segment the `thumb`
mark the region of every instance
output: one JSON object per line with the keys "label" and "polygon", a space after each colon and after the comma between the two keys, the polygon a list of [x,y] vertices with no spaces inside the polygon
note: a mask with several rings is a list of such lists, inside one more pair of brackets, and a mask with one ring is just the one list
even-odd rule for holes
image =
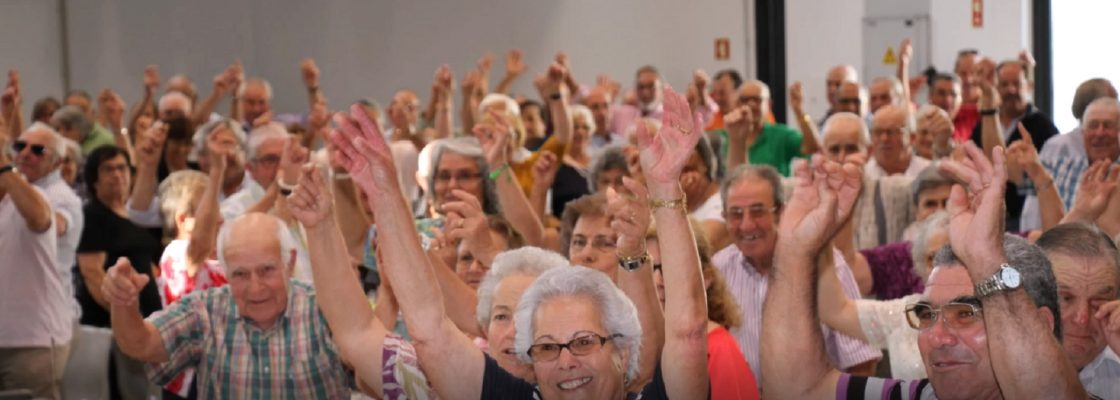
{"label": "thumb", "polygon": [[125,257],[119,257],[116,266],[118,274],[131,279],[135,272],[132,266],[130,261]]}
{"label": "thumb", "polygon": [[133,274],[129,277],[131,282],[137,290],[138,290],[146,286],[150,279],[149,274],[137,273]]}

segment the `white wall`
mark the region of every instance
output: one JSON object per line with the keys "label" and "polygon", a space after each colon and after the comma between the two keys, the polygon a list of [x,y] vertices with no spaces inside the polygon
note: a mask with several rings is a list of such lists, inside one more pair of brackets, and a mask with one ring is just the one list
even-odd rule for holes
{"label": "white wall", "polygon": [[[505,69],[501,59],[508,48],[522,48],[532,75],[543,70],[558,49],[568,52],[578,79],[589,84],[602,72],[628,85],[637,67],[648,63],[659,67],[667,81],[682,89],[696,67],[712,71],[732,67],[743,70],[754,51],[747,40],[746,5],[752,0],[696,0],[691,2],[624,0],[605,2],[594,0],[539,1],[497,0],[469,0],[446,2],[400,2],[351,0],[322,2],[248,0],[237,2],[205,0],[186,2],[155,2],[136,0],[109,0],[96,2],[68,1],[73,85],[93,92],[105,86],[115,87],[128,102],[141,95],[141,72],[147,63],[159,64],[164,79],[177,71],[186,73],[197,82],[202,93],[209,93],[211,78],[237,57],[243,61],[249,74],[269,78],[277,95],[273,107],[282,112],[300,112],[306,109],[306,100],[297,69],[302,57],[316,57],[323,73],[322,87],[334,108],[362,97],[373,97],[386,106],[393,91],[405,87],[415,88],[426,99],[434,70],[442,63],[450,63],[459,79],[487,49],[497,54],[492,85]],[[715,62],[713,54],[714,39],[727,36],[731,41],[731,60]],[[526,75],[513,87],[516,93],[530,93],[532,76]],[[37,95],[58,90],[58,85],[26,88]],[[5,21],[18,14],[2,13],[0,21]]]}
{"label": "white wall", "polygon": [[54,0],[0,0],[0,54],[4,55],[0,63],[0,68],[3,72],[0,85],[6,85],[8,69],[18,69],[21,79],[24,116],[29,120],[31,107],[37,98],[46,93],[58,96],[63,92],[62,50],[59,46],[61,34],[59,29],[60,25],[59,2]]}
{"label": "white wall", "polygon": [[984,0],[983,28],[973,28],[971,20],[971,0],[936,0],[931,2],[930,13],[932,21],[933,43],[932,47],[934,64],[941,70],[952,71],[958,50],[969,48],[974,48],[998,61],[1017,57],[1019,51],[1031,47],[1030,28],[1031,7],[1027,0]]}
{"label": "white wall", "polygon": [[[839,64],[852,64],[860,71],[863,51],[861,37],[865,0],[835,1],[805,0],[786,0],[786,31],[787,83],[802,81],[806,111],[818,119],[828,108],[825,75],[831,66]],[[787,90],[777,88],[771,90]]]}

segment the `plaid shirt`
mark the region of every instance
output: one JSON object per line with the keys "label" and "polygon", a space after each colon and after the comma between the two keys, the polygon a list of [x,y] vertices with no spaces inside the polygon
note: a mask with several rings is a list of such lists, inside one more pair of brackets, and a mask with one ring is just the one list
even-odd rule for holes
{"label": "plaid shirt", "polygon": [[196,368],[199,398],[252,398],[327,399],[349,398],[353,385],[350,372],[343,366],[337,350],[331,339],[327,324],[317,306],[313,289],[308,285],[292,280],[289,284],[287,309],[270,329],[262,330],[240,316],[228,286],[190,294],[148,319],[159,331],[169,358],[167,362],[148,365],[148,378],[162,386],[188,367]]}
{"label": "plaid shirt", "polygon": [[[1082,129],[1079,127],[1070,132],[1062,135],[1055,136],[1048,140],[1039,153],[1039,160],[1053,178],[1054,184],[1067,211],[1072,208],[1082,175],[1089,166]],[[1032,192],[1025,202],[1021,220],[1021,228],[1028,229],[1034,229],[1041,226],[1040,211],[1036,192]]]}

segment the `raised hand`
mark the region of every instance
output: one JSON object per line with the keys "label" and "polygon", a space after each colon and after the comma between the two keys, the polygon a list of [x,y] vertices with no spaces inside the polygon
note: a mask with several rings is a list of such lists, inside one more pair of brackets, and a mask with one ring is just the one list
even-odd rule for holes
{"label": "raised hand", "polygon": [[1115,352],[1120,351],[1120,300],[1114,300],[1099,307],[1097,312],[1093,316],[1100,325],[1101,329],[1104,333],[1109,347]]}
{"label": "raised hand", "polygon": [[950,244],[974,277],[989,277],[1000,265],[990,263],[996,260],[1003,261],[1004,203],[1005,183],[1007,179],[1003,147],[996,147],[993,151],[992,160],[988,159],[974,143],[968,142],[963,146],[966,157],[963,161],[944,160],[940,167],[942,171],[951,175],[958,181],[966,184],[971,195],[971,200],[964,186],[957,184],[953,186],[947,206],[950,217],[949,233]]}
{"label": "raised hand", "polygon": [[140,292],[150,279],[148,275],[135,272],[129,260],[124,257],[120,257],[115,265],[109,268],[103,281],[101,289],[106,300],[111,306],[137,307]]}
{"label": "raised hand", "polygon": [[1032,180],[1036,180],[1042,176],[1046,171],[1039,160],[1037,149],[1030,134],[1020,122],[1017,126],[1022,139],[1014,142],[1009,145],[1006,152],[1008,163],[1008,175],[1012,182],[1017,184],[1021,184],[1024,170],[1029,175]]}
{"label": "raised hand", "polygon": [[[206,145],[209,168],[212,175],[222,176],[229,162],[230,158],[234,157],[234,149],[237,143],[231,139],[233,133],[229,131],[229,127],[224,124],[220,124],[206,139]],[[225,134],[221,133],[225,130]]]}
{"label": "raised hand", "polygon": [[489,231],[489,227],[486,216],[482,209],[480,201],[473,195],[465,191],[454,189],[451,193],[456,200],[447,202],[442,205],[443,210],[449,217],[444,228],[446,238],[452,243],[461,242],[475,257],[479,257],[492,259],[492,254],[496,252]]}
{"label": "raised hand", "polygon": [[1106,209],[1120,179],[1120,168],[1114,167],[1110,160],[1099,160],[1091,165],[1081,176],[1074,202],[1069,214],[1085,221],[1095,221]]}
{"label": "raised hand", "polygon": [[636,131],[637,140],[640,153],[640,162],[647,184],[669,184],[678,182],[681,170],[692,154],[696,145],[702,136],[703,124],[699,113],[692,113],[685,98],[673,91],[670,86],[666,84],[663,95],[663,112],[660,129],[655,133],[644,123],[638,123]]}
{"label": "raised hand", "polygon": [[693,79],[692,83],[697,89],[701,96],[703,96],[710,82],[710,78],[708,74],[702,69],[696,69],[693,74]]}
{"label": "raised hand", "polygon": [[279,166],[280,174],[278,178],[280,183],[286,185],[290,185],[300,180],[301,166],[309,160],[309,153],[308,149],[302,146],[297,138],[290,137],[281,155]]}
{"label": "raised hand", "polygon": [[495,111],[491,110],[488,115],[489,117],[486,123],[477,124],[472,131],[475,137],[479,140],[480,144],[483,149],[486,160],[491,170],[496,169],[508,163],[508,149],[512,134],[512,130],[508,123],[503,115]]}
{"label": "raised hand", "polygon": [[565,81],[569,70],[562,63],[557,62],[552,64],[551,64],[545,76],[546,78],[543,84],[544,92],[549,95],[560,93],[567,88],[565,85]]}
{"label": "raised hand", "polygon": [[753,113],[748,105],[740,105],[724,115],[724,121],[728,134],[729,140],[739,142],[746,141],[755,134],[755,123]]}
{"label": "raised hand", "polygon": [[996,85],[995,73],[996,65],[994,61],[987,57],[981,57],[976,62],[973,68],[973,72],[981,89],[981,102],[980,107],[984,109],[998,108],[1001,101]]}
{"label": "raised hand", "polygon": [[21,89],[19,72],[12,68],[8,73],[8,81],[3,92],[0,96],[0,113],[2,113],[2,117],[10,118],[14,115],[13,112],[17,110],[21,102]]}
{"label": "raised hand", "polygon": [[535,162],[532,171],[533,185],[544,188],[549,188],[553,186],[555,178],[560,166],[560,162],[555,154],[551,152],[542,152]]}
{"label": "raised hand", "polygon": [[618,257],[634,257],[642,255],[646,250],[646,233],[651,223],[652,215],[649,206],[649,194],[646,188],[639,182],[628,177],[623,177],[623,185],[629,193],[617,193],[614,188],[607,188],[607,214],[611,219],[610,226],[618,235],[616,245]]}
{"label": "raised hand", "polygon": [[273,116],[271,111],[267,111],[255,119],[252,123],[252,127],[255,128],[261,127],[267,125],[272,122],[272,116]]}
{"label": "raised hand", "polygon": [[608,75],[604,74],[600,74],[596,79],[596,87],[604,90],[609,93],[610,93],[612,101],[617,98],[618,95],[621,90],[621,84],[618,82],[611,79]]}
{"label": "raised hand", "polygon": [[156,92],[160,84],[160,79],[158,71],[158,66],[154,64],[150,64],[145,67],[143,77],[143,83],[145,90],[148,95],[154,95]]}
{"label": "raised hand", "polygon": [[789,87],[790,106],[796,113],[803,114],[803,110],[804,98],[802,84],[800,81],[796,81]]}
{"label": "raised hand", "polygon": [[506,56],[505,64],[507,76],[519,76],[527,69],[527,65],[523,61],[522,54],[519,49],[510,49]]}
{"label": "raised hand", "polygon": [[157,121],[153,125],[143,132],[136,147],[136,152],[137,164],[151,168],[155,168],[159,163],[162,157],[163,151],[163,145],[165,141],[168,127],[164,125],[162,121]]}
{"label": "raised hand", "polygon": [[913,51],[913,47],[909,38],[905,38],[901,43],[899,47],[899,61],[901,65],[905,66],[909,66],[912,59]]}
{"label": "raised hand", "polygon": [[293,216],[307,229],[314,228],[332,215],[333,201],[333,195],[329,186],[325,181],[320,166],[315,163],[307,163],[302,166],[302,174],[297,187],[288,197],[288,205]]}
{"label": "raised hand", "polygon": [[816,254],[844,223],[850,216],[862,186],[862,173],[855,163],[840,164],[826,159],[820,154],[812,156],[811,161],[794,160],[793,173],[795,180],[794,191],[784,208],[778,228],[779,246],[792,249],[805,254]]}
{"label": "raised hand", "polygon": [[301,77],[305,85],[309,90],[319,88],[319,83],[320,71],[313,58],[305,58],[300,65]]}
{"label": "raised hand", "polygon": [[99,118],[104,126],[114,128],[118,131],[122,126],[124,113],[126,106],[122,98],[110,89],[107,88],[102,90],[97,99],[98,103]]}
{"label": "raised hand", "polygon": [[449,65],[443,64],[436,70],[432,86],[432,91],[437,97],[436,101],[446,100],[450,100],[453,86],[454,84],[454,77]]}
{"label": "raised hand", "polygon": [[398,181],[396,167],[390,150],[379,127],[374,123],[360,106],[356,104],[351,106],[349,115],[338,113],[334,117],[337,127],[330,134],[331,141],[337,147],[331,156],[350,174],[352,181],[365,191],[372,201],[383,196],[395,194],[400,196],[400,187]]}

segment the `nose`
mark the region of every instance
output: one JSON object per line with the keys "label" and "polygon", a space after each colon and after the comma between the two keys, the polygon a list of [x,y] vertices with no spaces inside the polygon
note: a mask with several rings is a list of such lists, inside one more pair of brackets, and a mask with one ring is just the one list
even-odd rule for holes
{"label": "nose", "polygon": [[1090,307],[1087,300],[1079,300],[1073,305],[1072,316],[1072,322],[1078,325],[1085,326],[1089,324],[1090,320]]}
{"label": "nose", "polygon": [[955,332],[948,328],[945,323],[943,318],[939,317],[933,326],[927,330],[926,334],[930,335],[931,338],[936,347],[948,347],[954,345],[958,342],[958,339]]}
{"label": "nose", "polygon": [[569,348],[562,348],[560,352],[556,361],[557,363],[557,367],[563,370],[573,369],[579,366],[580,364],[578,357],[573,354]]}
{"label": "nose", "polygon": [[597,258],[593,247],[590,243],[581,249],[577,253],[575,258],[574,256],[574,261],[580,262],[587,266],[594,265]]}
{"label": "nose", "polygon": [[469,267],[469,271],[473,273],[484,274],[488,269],[482,262],[476,259],[477,260],[472,261]]}

